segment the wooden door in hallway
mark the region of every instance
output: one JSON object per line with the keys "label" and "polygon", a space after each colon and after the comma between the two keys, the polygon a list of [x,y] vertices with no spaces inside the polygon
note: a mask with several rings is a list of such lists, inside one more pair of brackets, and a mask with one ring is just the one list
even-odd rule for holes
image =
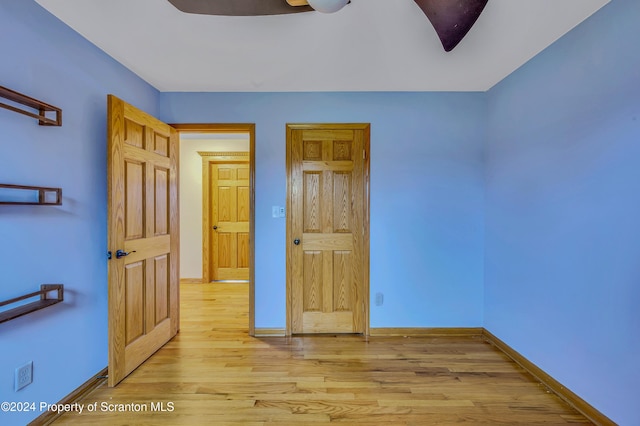
{"label": "wooden door in hallway", "polygon": [[108,268],[109,386],[114,386],[135,369],[176,334],[179,326],[179,302],[178,243],[177,130],[113,96],[108,96],[108,246],[112,255]]}
{"label": "wooden door in hallway", "polygon": [[[209,223],[211,227],[210,237],[209,270],[213,281],[236,280],[249,280],[249,260],[250,196],[249,177],[250,173],[248,153],[234,153],[230,155],[217,155],[211,154],[208,158],[209,192],[210,202],[208,206]],[[239,160],[230,160],[235,157]]]}
{"label": "wooden door in hallway", "polygon": [[287,126],[287,207],[287,334],[308,333],[368,333],[369,253],[368,221],[369,193],[369,124],[302,124]]}

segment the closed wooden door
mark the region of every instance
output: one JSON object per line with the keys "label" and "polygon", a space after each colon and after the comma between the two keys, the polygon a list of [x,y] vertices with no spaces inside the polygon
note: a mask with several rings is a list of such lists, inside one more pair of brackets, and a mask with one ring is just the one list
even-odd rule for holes
{"label": "closed wooden door", "polygon": [[368,174],[369,126],[356,124],[287,125],[287,166],[288,182],[287,245],[288,333],[368,333],[368,248]]}
{"label": "closed wooden door", "polygon": [[210,233],[212,252],[210,258],[213,280],[249,280],[249,259],[250,253],[249,244],[250,198],[249,178],[250,170],[248,162],[238,163],[218,163],[210,162],[210,191],[211,197],[210,222],[214,231]]}
{"label": "closed wooden door", "polygon": [[178,220],[177,154],[177,132],[170,126],[110,95],[108,101],[108,245],[112,255],[108,269],[109,387],[118,383],[175,335],[179,327]]}

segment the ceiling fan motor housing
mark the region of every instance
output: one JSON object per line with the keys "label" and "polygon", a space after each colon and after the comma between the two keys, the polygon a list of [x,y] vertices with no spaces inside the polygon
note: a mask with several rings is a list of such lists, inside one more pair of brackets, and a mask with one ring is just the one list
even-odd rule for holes
{"label": "ceiling fan motor housing", "polygon": [[338,11],[348,4],[350,0],[308,0],[308,4],[315,10],[319,12],[326,13],[333,13]]}

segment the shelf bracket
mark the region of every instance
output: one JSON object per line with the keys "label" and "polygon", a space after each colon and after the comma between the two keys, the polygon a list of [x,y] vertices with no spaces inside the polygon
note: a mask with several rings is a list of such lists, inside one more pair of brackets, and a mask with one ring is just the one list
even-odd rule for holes
{"label": "shelf bracket", "polygon": [[[61,302],[64,300],[64,286],[61,284],[42,284],[39,291],[34,292],[18,297],[1,302],[0,303],[0,307],[15,303],[38,296],[40,296],[40,300],[35,301],[27,304],[10,309],[0,313],[0,323],[8,321],[30,313],[34,312]],[[48,293],[53,292],[53,290],[57,292],[56,298],[49,298]]]}
{"label": "shelf bracket", "polygon": [[[62,205],[62,188],[55,188],[31,186],[4,184],[0,184],[0,205]],[[22,191],[32,191],[37,192],[37,200],[29,201],[19,201],[3,200],[3,195],[6,196],[6,194],[2,194],[2,189],[21,192]]]}
{"label": "shelf bracket", "polygon": [[[19,107],[0,102],[0,107],[34,118],[38,119],[39,125],[52,126],[62,126],[62,111],[61,109],[7,88],[0,85],[0,97],[8,100],[14,103],[26,106],[37,111],[37,113],[26,110]],[[49,112],[53,112],[55,114],[55,118],[50,118],[45,115]]]}

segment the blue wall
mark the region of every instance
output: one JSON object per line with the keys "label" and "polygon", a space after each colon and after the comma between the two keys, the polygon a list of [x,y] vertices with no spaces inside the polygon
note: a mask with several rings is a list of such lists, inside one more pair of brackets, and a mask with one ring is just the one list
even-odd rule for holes
{"label": "blue wall", "polygon": [[640,3],[636,0],[614,0],[599,12],[490,91],[486,175],[486,224],[485,327],[611,418],[623,425],[640,425],[639,393],[640,317],[638,306],[640,299],[640,47]]}
{"label": "blue wall", "polygon": [[[32,1],[18,0],[1,0],[0,5],[0,84],[62,108],[63,127],[38,127],[37,120],[0,108],[0,183],[62,187],[64,204],[60,207],[40,206],[0,206],[0,301],[34,291],[43,283],[61,283],[65,285],[65,303],[0,325],[0,401],[34,401],[57,402],[107,365],[106,187],[106,95],[111,92],[153,113],[157,110],[158,92],[95,47]],[[16,393],[13,389],[13,369],[30,360],[34,362],[34,383]],[[42,413],[9,414],[0,412],[0,425],[21,425]]]}
{"label": "blue wall", "polygon": [[382,307],[371,304],[371,327],[478,327],[482,325],[483,287],[483,146],[486,122],[485,94],[416,93],[161,93],[160,118],[169,123],[194,122],[256,122],[256,327],[285,328],[285,220],[271,218],[271,205],[285,205],[286,193],[285,154],[286,140],[285,125],[289,122],[371,122],[371,295],[381,292],[385,295]]}

